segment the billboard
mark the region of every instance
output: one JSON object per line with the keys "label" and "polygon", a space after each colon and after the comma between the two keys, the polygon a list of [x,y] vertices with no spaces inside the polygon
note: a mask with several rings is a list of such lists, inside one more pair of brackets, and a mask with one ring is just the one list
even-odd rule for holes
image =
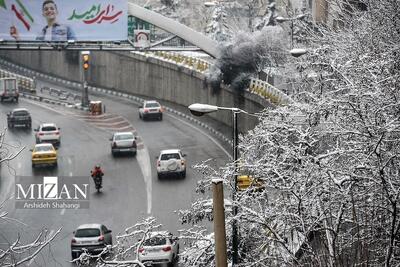
{"label": "billboard", "polygon": [[128,32],[127,27],[127,11],[128,9],[126,0],[53,0],[0,0],[0,39],[11,41],[65,41],[69,40],[82,41],[116,41],[127,40],[127,36]]}

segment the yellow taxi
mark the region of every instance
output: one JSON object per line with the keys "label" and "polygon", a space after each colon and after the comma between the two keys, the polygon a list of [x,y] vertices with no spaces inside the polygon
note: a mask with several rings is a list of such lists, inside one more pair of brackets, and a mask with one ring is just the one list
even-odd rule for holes
{"label": "yellow taxi", "polygon": [[36,144],[34,148],[32,150],[31,148],[32,154],[32,166],[33,168],[37,166],[38,165],[48,165],[57,166],[57,152],[52,144],[48,143],[43,143],[41,144]]}
{"label": "yellow taxi", "polygon": [[251,185],[255,187],[253,188],[257,190],[261,190],[265,187],[264,182],[264,181],[257,179],[256,180],[250,175],[239,175],[237,178],[237,188],[240,192],[241,191],[248,189]]}

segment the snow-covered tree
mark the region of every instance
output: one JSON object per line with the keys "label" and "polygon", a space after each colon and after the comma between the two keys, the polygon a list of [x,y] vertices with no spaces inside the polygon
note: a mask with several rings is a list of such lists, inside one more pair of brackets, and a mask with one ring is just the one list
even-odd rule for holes
{"label": "snow-covered tree", "polygon": [[161,224],[157,224],[156,219],[152,217],[148,217],[137,223],[136,224],[125,229],[124,233],[119,233],[116,237],[116,245],[105,247],[101,253],[94,255],[87,252],[82,253],[80,256],[72,261],[83,266],[90,266],[91,262],[95,261],[97,267],[116,266],[134,266],[143,267],[148,266],[138,260],[139,250],[146,239],[150,237],[152,232],[157,231],[163,226]]}
{"label": "snow-covered tree", "polygon": [[[237,194],[238,215],[234,218],[227,212],[227,233],[233,218],[238,220],[240,239],[239,253],[242,266],[395,266],[399,265],[400,243],[400,101],[400,65],[399,54],[400,32],[400,6],[397,0],[362,1],[368,9],[362,12],[355,8],[348,14],[340,14],[342,28],[331,29],[325,26],[309,29],[310,52],[307,57],[298,59],[297,65],[304,79],[297,84],[300,93],[292,96],[296,103],[259,113],[261,124],[241,138],[240,147],[241,163],[253,178],[264,181],[266,188],[262,190],[248,190]],[[200,184],[204,190],[214,176],[225,178],[227,188],[231,187],[235,167],[231,164],[215,173],[204,171],[204,179]],[[208,261],[209,255],[192,250],[192,259]]]}
{"label": "snow-covered tree", "polygon": [[225,9],[224,4],[218,2],[215,6],[213,12],[212,19],[211,17],[211,22],[207,25],[206,34],[212,38],[212,39],[217,41],[218,42],[224,42],[228,41],[231,35],[229,29],[227,22],[227,15]]}
{"label": "snow-covered tree", "polygon": [[178,13],[179,5],[180,0],[162,0],[160,1],[161,5],[160,7],[154,8],[154,11],[159,13],[165,16],[170,18],[177,19],[180,17]]}
{"label": "snow-covered tree", "polygon": [[254,27],[255,27],[254,22],[260,15],[259,13],[261,9],[262,11],[263,5],[263,1],[257,0],[241,0],[243,1],[238,1],[241,6],[245,9],[247,14],[246,15],[248,23],[248,29],[251,31],[253,31]]}
{"label": "snow-covered tree", "polygon": [[[49,247],[51,243],[61,231],[60,227],[55,233],[51,233],[46,229],[41,230],[38,234],[29,241],[23,241],[24,237],[18,234],[17,238],[14,240],[10,240],[9,243],[3,244],[0,245],[0,266],[5,267],[9,267],[26,266],[28,263],[36,258],[44,248]],[[0,203],[0,224],[19,224],[23,227],[25,224],[13,218],[8,217],[8,213],[4,208],[4,203]],[[0,232],[1,235],[1,229]]]}
{"label": "snow-covered tree", "polygon": [[263,17],[260,22],[256,23],[258,24],[254,27],[258,30],[260,30],[267,26],[274,26],[277,24],[275,20],[276,14],[275,16],[276,6],[275,0],[269,0],[268,8],[266,13]]}
{"label": "snow-covered tree", "polygon": [[6,140],[7,128],[6,128],[1,132],[0,133],[0,164],[6,164],[17,157],[24,149],[26,147],[22,146],[15,146],[11,145],[4,141]]}
{"label": "snow-covered tree", "polygon": [[174,0],[161,0],[160,2],[167,7],[171,7],[172,8],[174,6],[175,2]]}
{"label": "snow-covered tree", "polygon": [[[31,240],[27,241],[28,238],[18,233],[17,237],[13,240],[8,240],[4,239],[7,243],[3,242],[0,246],[0,266],[5,267],[9,267],[26,266],[26,264],[37,257],[44,248],[48,247],[51,243],[61,231],[61,228],[53,233],[49,233],[47,229],[44,229],[36,234]],[[7,129],[4,129],[0,134],[0,163],[10,171],[14,175],[14,171],[9,163],[14,159],[18,157],[25,147],[20,145],[13,145],[6,142],[6,137]],[[0,235],[3,235],[2,230],[5,225],[19,225],[23,228],[25,228],[26,224],[14,218],[10,217],[5,207],[5,205],[9,199],[6,199],[4,202],[0,203]]]}

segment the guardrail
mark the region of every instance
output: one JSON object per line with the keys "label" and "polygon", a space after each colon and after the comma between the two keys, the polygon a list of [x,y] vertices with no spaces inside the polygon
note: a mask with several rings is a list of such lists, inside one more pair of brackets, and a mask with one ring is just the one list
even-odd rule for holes
{"label": "guardrail", "polygon": [[[153,56],[157,58],[161,58],[168,61],[172,62],[176,64],[180,64],[198,71],[203,73],[210,68],[210,63],[200,59],[189,56],[187,56],[177,53],[161,51],[151,52],[137,52],[139,53],[143,53],[147,56]],[[268,83],[259,79],[251,78],[249,89],[250,92],[256,94],[260,95],[262,97],[267,99],[276,105],[283,105],[292,102],[289,96],[283,93],[282,91]]]}
{"label": "guardrail", "polygon": [[257,94],[271,101],[273,104],[278,105],[284,105],[290,103],[294,102],[293,101],[290,97],[277,88],[266,82],[258,79],[252,78],[251,79],[249,89],[251,93]]}
{"label": "guardrail", "polygon": [[36,94],[36,83],[34,79],[24,76],[17,74],[1,69],[0,70],[0,78],[16,78],[18,83],[18,88],[21,90],[28,92],[32,94]]}
{"label": "guardrail", "polygon": [[[179,64],[199,72],[204,73],[209,69],[211,64],[203,60],[189,56],[181,55],[183,54],[161,51],[151,52],[147,51],[145,52],[135,51],[135,53],[162,59],[171,62],[175,64]],[[275,105],[284,105],[293,102],[290,97],[277,88],[266,82],[255,78],[251,78],[250,84],[248,89],[250,93],[256,94],[268,100]],[[33,88],[31,89],[26,89],[32,93],[36,93],[36,86],[34,80],[21,75],[19,75],[6,71],[0,69],[0,78],[2,73],[8,73],[6,77],[13,77],[17,76],[22,78],[19,79],[20,86],[24,88]],[[0,63],[14,67],[21,71],[43,78],[47,78],[56,82],[60,82],[62,79],[51,77],[47,75],[30,70],[9,62],[0,59]],[[82,83],[72,82],[68,82],[68,86],[77,87],[82,87]],[[80,96],[66,96],[71,97],[75,100],[80,98]],[[53,91],[55,94],[62,95],[62,92],[57,92]]]}
{"label": "guardrail", "polygon": [[146,55],[147,56],[152,56],[157,58],[161,58],[165,60],[170,61],[176,64],[180,64],[184,66],[203,73],[209,69],[211,64],[204,60],[197,58],[189,56],[183,55],[179,53],[161,51],[149,52],[150,51],[142,52],[137,52],[137,51],[133,53],[142,53]]}
{"label": "guardrail", "polygon": [[52,88],[50,87],[44,86],[40,88],[40,92],[43,93],[48,93],[49,95],[53,95],[57,96],[60,100],[67,100],[70,98],[72,98],[74,100],[79,100],[81,99],[81,95],[70,92],[64,90]]}

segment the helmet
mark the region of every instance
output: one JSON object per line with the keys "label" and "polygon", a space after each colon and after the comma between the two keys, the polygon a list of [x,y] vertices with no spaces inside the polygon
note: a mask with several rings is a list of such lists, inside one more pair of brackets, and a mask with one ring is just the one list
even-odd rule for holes
{"label": "helmet", "polygon": [[100,165],[98,163],[95,167],[95,169],[100,169]]}

